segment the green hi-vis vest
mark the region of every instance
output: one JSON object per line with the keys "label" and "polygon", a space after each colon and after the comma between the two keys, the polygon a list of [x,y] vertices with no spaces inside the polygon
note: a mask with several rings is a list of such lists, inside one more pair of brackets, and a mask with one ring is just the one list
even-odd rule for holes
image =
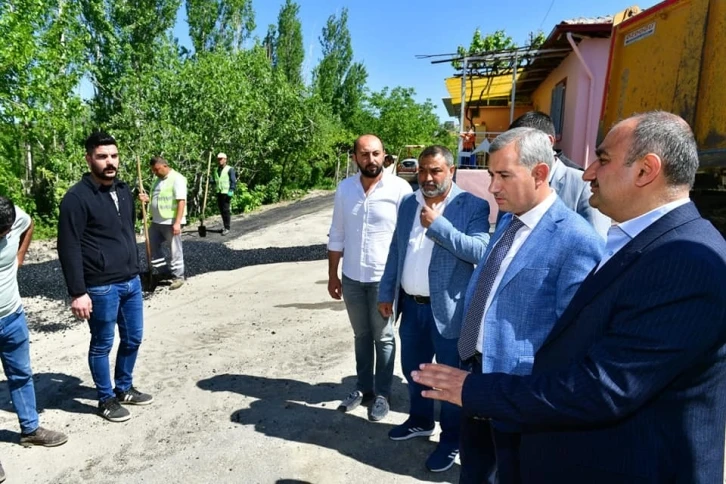
{"label": "green hi-vis vest", "polygon": [[[174,183],[177,177],[182,176],[172,168],[166,178],[162,179],[157,178],[152,187],[152,194],[154,194],[159,183],[164,182],[156,198],[158,211],[162,218],[174,220],[176,218],[178,205],[176,198],[174,196]],[[185,216],[186,214],[186,206],[185,208]]]}
{"label": "green hi-vis vest", "polygon": [[222,193],[227,194],[230,189],[230,182],[229,175],[230,167],[229,165],[225,165],[219,174],[218,170],[214,170],[214,176],[216,187],[217,193]]}

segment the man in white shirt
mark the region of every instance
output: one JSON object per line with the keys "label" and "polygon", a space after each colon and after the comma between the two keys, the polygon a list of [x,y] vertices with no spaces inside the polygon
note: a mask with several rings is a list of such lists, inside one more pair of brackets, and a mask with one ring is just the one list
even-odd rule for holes
{"label": "man in white shirt", "polygon": [[[156,156],[151,158],[150,164],[152,172],[156,175],[157,179],[154,183],[151,190],[151,203],[152,223],[149,229],[150,246],[152,254],[150,264],[152,268],[159,270],[168,264],[163,250],[167,248],[170,253],[169,267],[173,279],[169,289],[177,289],[184,284],[184,264],[181,231],[182,226],[186,224],[186,211],[187,183],[186,178],[176,171],[172,169],[164,158]],[[139,199],[145,203],[149,201],[148,194],[140,194]]]}
{"label": "man in white shirt", "polygon": [[[20,444],[26,446],[39,445],[49,447],[62,445],[68,440],[67,435],[40,427],[31,367],[30,362],[29,333],[17,281],[18,267],[22,265],[32,237],[33,225],[31,218],[22,210],[6,198],[0,196],[0,357],[8,383],[12,405],[18,417],[21,429]],[[0,481],[4,480],[5,474],[0,465]]]}
{"label": "man in white shirt", "polygon": [[[419,156],[418,184],[421,188],[402,202],[394,235],[379,292],[379,309],[386,318],[395,313],[402,315],[400,332],[402,369],[408,383],[410,407],[407,420],[389,431],[390,440],[404,440],[432,435],[435,425],[434,402],[421,396],[423,388],[411,379],[410,374],[423,363],[430,363],[435,356],[437,362],[458,367],[460,362],[457,347],[463,314],[463,295],[476,265],[483,256],[489,239],[489,206],[487,202],[460,189],[453,181],[455,166],[453,154],[444,146],[434,145],[424,149]],[[460,408],[444,402],[440,412],[441,433],[437,447],[425,462],[431,472],[444,472],[453,466],[459,447]]]}
{"label": "man in white shirt", "polygon": [[[353,157],[359,168],[359,173],[342,181],[336,191],[332,223],[330,228],[328,249],[329,269],[328,291],[333,299],[344,299],[355,338],[357,386],[341,403],[338,409],[344,412],[350,411],[364,402],[373,402],[368,413],[369,420],[378,421],[388,414],[395,355],[395,342],[391,318],[384,318],[377,310],[378,290],[396,223],[398,208],[404,196],[412,192],[410,185],[398,177],[383,173],[384,148],[380,139],[373,135],[362,135],[354,142]],[[341,257],[343,260],[342,281],[338,274]]]}

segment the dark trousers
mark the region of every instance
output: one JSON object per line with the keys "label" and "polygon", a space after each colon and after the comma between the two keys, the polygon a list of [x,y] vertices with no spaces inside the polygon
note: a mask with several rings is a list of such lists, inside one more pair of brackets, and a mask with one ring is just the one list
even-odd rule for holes
{"label": "dark trousers", "polygon": [[[433,426],[435,421],[434,400],[421,397],[421,391],[427,389],[411,379],[411,371],[418,370],[421,363],[432,363],[435,354],[437,363],[459,368],[460,361],[457,346],[458,338],[448,339],[442,337],[436,326],[430,303],[419,304],[409,295],[404,293],[399,303],[402,311],[402,319],[400,329],[402,370],[408,383],[410,406],[409,414],[413,425],[427,428]],[[458,449],[461,417],[460,407],[443,401],[440,408],[440,422],[442,431],[439,442]]]}
{"label": "dark trousers", "polygon": [[217,193],[217,201],[218,207],[222,217],[223,223],[224,228],[230,230],[231,216],[230,207],[231,197],[227,194],[221,193]]}
{"label": "dark trousers", "polygon": [[[497,484],[517,484],[521,482],[519,452],[521,437],[521,433],[500,431],[493,426],[490,420],[475,419],[467,416],[461,416],[460,451],[461,468],[459,484],[479,484],[484,483]],[[472,372],[481,373],[481,360],[473,365]]]}

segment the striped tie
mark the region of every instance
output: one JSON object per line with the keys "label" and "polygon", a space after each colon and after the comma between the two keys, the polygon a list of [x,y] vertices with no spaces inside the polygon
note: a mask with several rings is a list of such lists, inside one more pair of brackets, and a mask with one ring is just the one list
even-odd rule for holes
{"label": "striped tie", "polygon": [[514,215],[509,226],[490,253],[480,273],[475,290],[472,296],[468,310],[465,316],[458,344],[459,355],[462,361],[466,361],[475,355],[477,343],[486,303],[501,265],[511,247],[517,231],[525,225]]}

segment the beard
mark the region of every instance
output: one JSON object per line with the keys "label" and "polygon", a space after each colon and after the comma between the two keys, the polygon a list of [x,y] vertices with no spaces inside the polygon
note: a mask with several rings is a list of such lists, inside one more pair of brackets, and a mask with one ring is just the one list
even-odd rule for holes
{"label": "beard", "polygon": [[451,179],[446,179],[445,181],[439,184],[433,183],[429,183],[422,186],[420,188],[423,195],[428,198],[435,198],[444,195],[449,189],[451,185]]}
{"label": "beard", "polygon": [[118,170],[110,164],[102,168],[94,166],[92,166],[91,170],[94,175],[99,179],[104,180],[111,180],[115,179]]}
{"label": "beard", "polygon": [[383,169],[382,165],[376,165],[370,164],[364,167],[359,164],[359,170],[362,176],[369,178],[374,178],[378,177],[381,173]]}

